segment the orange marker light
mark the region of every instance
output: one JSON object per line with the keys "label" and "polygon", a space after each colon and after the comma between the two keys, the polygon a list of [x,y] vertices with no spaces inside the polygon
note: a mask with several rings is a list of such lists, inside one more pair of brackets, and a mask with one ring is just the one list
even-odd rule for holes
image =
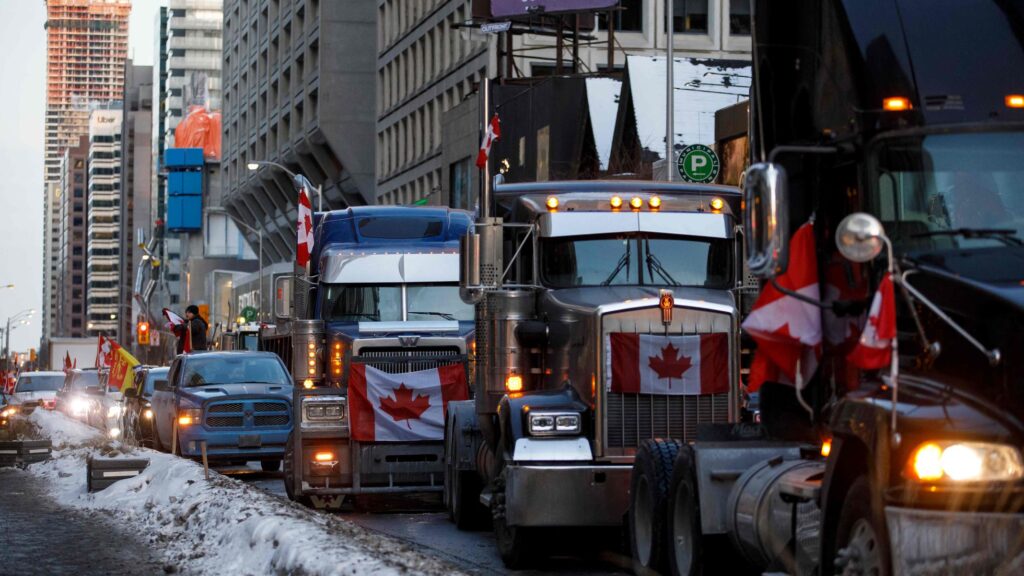
{"label": "orange marker light", "polygon": [[310,379],[306,378],[303,383],[303,387],[306,389],[312,389],[314,385],[314,383],[312,379]]}
{"label": "orange marker light", "polygon": [[901,111],[910,110],[912,107],[908,98],[904,97],[888,97],[883,100],[883,109],[887,111]]}
{"label": "orange marker light", "polygon": [[710,205],[713,210],[719,211],[723,209],[724,205],[724,201],[720,198],[715,197],[710,201]]}
{"label": "orange marker light", "polygon": [[557,197],[553,196],[549,196],[546,201],[546,205],[548,209],[553,211],[557,209],[559,205],[559,201]]}
{"label": "orange marker light", "polygon": [[505,388],[507,392],[518,392],[522,391],[523,387],[523,381],[521,376],[514,374],[510,374],[506,379],[505,384]]}
{"label": "orange marker light", "polygon": [[635,210],[639,210],[643,204],[643,200],[639,197],[633,197],[630,201],[630,206]]}
{"label": "orange marker light", "polygon": [[613,196],[610,200],[610,204],[612,208],[616,210],[621,208],[623,204],[623,199],[619,196]]}
{"label": "orange marker light", "polygon": [[934,443],[925,443],[916,450],[913,459],[913,471],[919,480],[928,481],[933,481],[941,479],[944,474],[942,463],[942,457],[943,451],[941,447]]}
{"label": "orange marker light", "polygon": [[656,196],[652,196],[648,201],[649,207],[653,210],[659,209],[662,203],[660,197]]}
{"label": "orange marker light", "polygon": [[822,443],[820,451],[822,457],[828,457],[830,453],[832,444],[832,440],[830,439],[825,439]]}
{"label": "orange marker light", "polygon": [[188,415],[183,415],[179,417],[178,422],[179,426],[190,426],[193,422],[192,417]]}
{"label": "orange marker light", "polygon": [[321,463],[330,462],[335,460],[335,456],[333,452],[327,451],[323,451],[314,453],[314,460]]}
{"label": "orange marker light", "polygon": [[1024,108],[1024,95],[1018,94],[1014,94],[1005,96],[1005,105],[1010,108]]}

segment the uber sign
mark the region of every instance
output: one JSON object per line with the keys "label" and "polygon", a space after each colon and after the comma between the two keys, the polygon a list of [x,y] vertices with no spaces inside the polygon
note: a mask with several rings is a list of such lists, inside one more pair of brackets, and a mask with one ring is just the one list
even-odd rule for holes
{"label": "uber sign", "polygon": [[704,145],[696,144],[688,146],[681,151],[678,158],[677,166],[680,176],[685,182],[696,183],[713,183],[718,176],[720,168],[719,158],[713,149]]}

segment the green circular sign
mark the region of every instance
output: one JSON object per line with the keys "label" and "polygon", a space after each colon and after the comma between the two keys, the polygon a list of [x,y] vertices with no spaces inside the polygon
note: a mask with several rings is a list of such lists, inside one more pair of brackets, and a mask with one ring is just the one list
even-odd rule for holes
{"label": "green circular sign", "polygon": [[241,317],[245,318],[246,322],[255,322],[257,315],[257,310],[251,306],[247,306],[241,309]]}
{"label": "green circular sign", "polygon": [[683,149],[679,155],[677,163],[678,173],[684,181],[694,183],[713,183],[720,172],[720,161],[714,150],[707,146],[698,144],[694,144]]}

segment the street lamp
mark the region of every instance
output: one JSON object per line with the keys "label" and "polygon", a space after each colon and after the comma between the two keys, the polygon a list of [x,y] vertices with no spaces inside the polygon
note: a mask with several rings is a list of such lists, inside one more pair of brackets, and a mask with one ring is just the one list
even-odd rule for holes
{"label": "street lamp", "polygon": [[6,327],[4,332],[5,340],[3,351],[3,357],[5,365],[5,368],[9,366],[9,349],[10,331],[12,330],[11,323],[14,321],[21,321],[20,325],[27,325],[28,319],[35,314],[36,310],[34,309],[25,309],[7,318]]}
{"label": "street lamp", "polygon": [[[256,171],[265,166],[275,167],[283,171],[290,176],[297,186],[301,187],[302,185],[298,175],[281,164],[270,161],[252,161],[247,164],[248,171]],[[322,202],[323,198],[322,193],[322,186],[317,186],[316,190],[318,198],[318,206],[317,211],[322,213]]]}

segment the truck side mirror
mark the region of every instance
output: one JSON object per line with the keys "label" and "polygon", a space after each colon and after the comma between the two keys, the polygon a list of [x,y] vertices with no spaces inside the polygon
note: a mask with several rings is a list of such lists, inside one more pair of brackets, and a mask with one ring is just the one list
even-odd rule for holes
{"label": "truck side mirror", "polygon": [[460,238],[460,297],[466,304],[476,304],[483,298],[484,294],[483,290],[480,286],[480,235],[470,232]]}
{"label": "truck side mirror", "polygon": [[292,292],[295,278],[291,275],[277,276],[274,281],[274,314],[277,319],[287,319],[291,318],[291,312]]}
{"label": "truck side mirror", "polygon": [[743,218],[745,230],[744,236],[747,256],[747,264],[751,273],[760,278],[771,278],[785,271],[788,261],[788,216],[787,179],[785,171],[781,165],[773,163],[756,163],[747,169],[743,183],[743,195],[744,201]]}

